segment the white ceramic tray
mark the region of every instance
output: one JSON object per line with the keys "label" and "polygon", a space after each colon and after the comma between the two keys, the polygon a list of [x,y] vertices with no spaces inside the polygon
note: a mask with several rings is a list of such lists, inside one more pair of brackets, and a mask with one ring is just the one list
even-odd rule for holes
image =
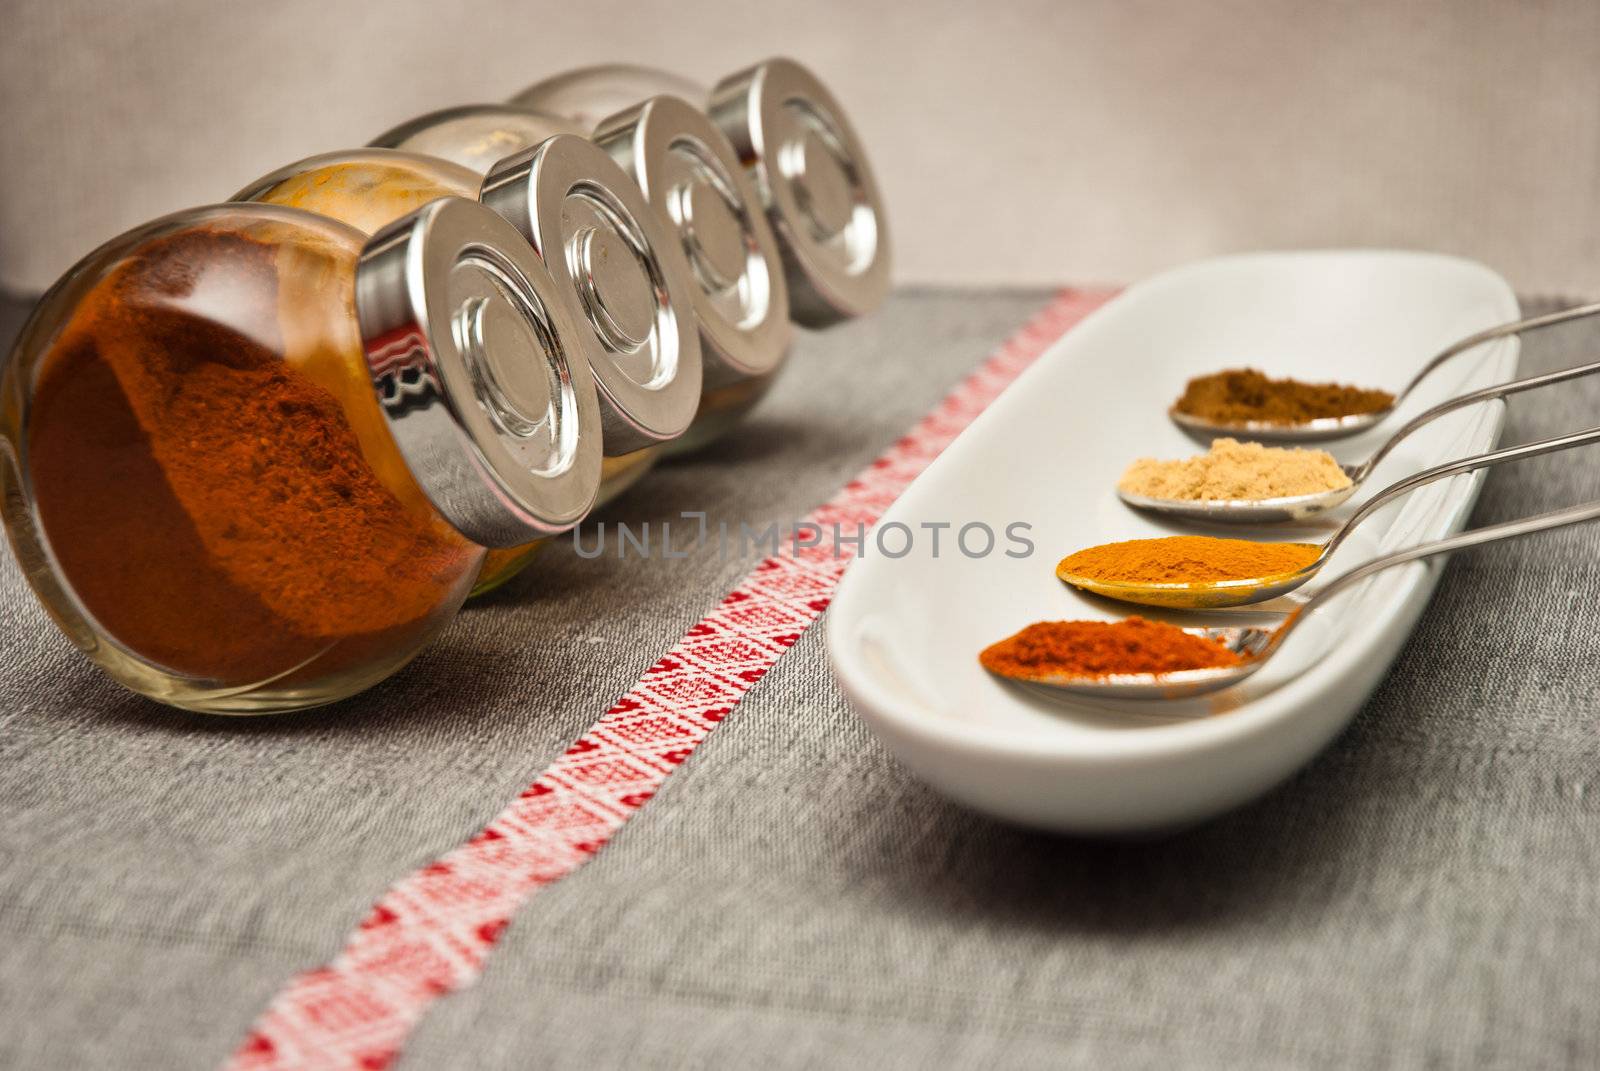
{"label": "white ceramic tray", "polygon": [[[1231,256],[1174,270],[1130,289],[1061,339],[912,484],[879,524],[985,523],[998,533],[1015,521],[1031,524],[1032,556],[970,558],[920,537],[905,558],[883,558],[871,544],[847,572],[829,611],[828,648],[837,677],[870,727],[903,762],[945,793],[980,810],[1033,826],[1084,833],[1147,833],[1199,822],[1259,795],[1293,773],[1345,726],[1391,665],[1432,592],[1442,562],[1414,563],[1379,575],[1306,620],[1267,667],[1236,689],[1178,703],[1053,701],[993,679],[975,661],[980,648],[1038,619],[1113,619],[1135,610],[1074,592],[1053,579],[1057,558],[1091,544],[1185,531],[1318,540],[1371,493],[1426,465],[1494,448],[1504,416],[1502,402],[1473,407],[1435,422],[1389,456],[1354,500],[1319,524],[1242,531],[1187,528],[1133,512],[1114,495],[1118,475],[1137,456],[1182,457],[1204,449],[1169,422],[1165,411],[1190,376],[1250,364],[1274,374],[1398,389],[1426,358],[1460,336],[1519,317],[1518,303],[1505,280],[1481,265],[1449,257],[1404,252],[1330,251]],[[1426,487],[1365,522],[1321,574],[1328,578],[1373,555],[1461,530],[1484,474],[1478,473]],[[1342,462],[1362,459],[1408,416],[1448,396],[1515,377],[1519,343],[1502,339],[1456,359],[1429,378],[1398,415],[1362,437],[1325,444]],[[1142,610],[1145,615],[1196,624],[1203,615]],[[1229,620],[1274,620],[1269,612]]]}

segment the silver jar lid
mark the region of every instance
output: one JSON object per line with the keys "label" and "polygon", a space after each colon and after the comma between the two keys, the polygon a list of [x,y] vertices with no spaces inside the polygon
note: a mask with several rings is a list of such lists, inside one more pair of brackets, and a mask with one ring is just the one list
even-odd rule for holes
{"label": "silver jar lid", "polygon": [[813,74],[792,60],[773,59],[726,77],[708,94],[670,73],[619,65],[583,68],[536,84],[514,98],[513,103],[588,124],[594,115],[653,94],[675,93],[702,104],[751,171],[783,250],[793,319],[808,326],[825,326],[872,311],[886,298],[889,289],[890,241],[883,203],[867,154],[833,95]]}
{"label": "silver jar lid", "polygon": [[705,114],[681,98],[661,94],[602,122],[593,135],[595,143],[607,151],[633,176],[660,221],[675,235],[689,265],[691,299],[700,329],[705,385],[708,389],[771,373],[783,362],[792,333],[787,292],[778,244],[752,185],[730,143]]}
{"label": "silver jar lid", "polygon": [[468,168],[480,175],[485,174],[502,159],[535,146],[547,138],[560,133],[583,135],[590,129],[564,118],[506,105],[481,104],[453,107],[423,115],[390,130],[371,142],[374,147],[400,149],[444,159]]}
{"label": "silver jar lid", "polygon": [[356,305],[367,361],[382,411],[405,462],[429,499],[454,528],[479,545],[505,548],[572,527],[593,507],[600,480],[601,454],[599,412],[593,380],[581,345],[586,333],[571,317],[559,285],[512,226],[495,213],[467,199],[449,197],[436,200],[376,233],[364,248],[356,273]]}
{"label": "silver jar lid", "polygon": [[866,153],[836,100],[816,77],[792,60],[774,59],[724,78],[712,91],[707,109],[740,154],[756,171],[769,216],[783,243],[795,320],[811,326],[822,326],[872,311],[882,303],[889,291],[890,247],[883,202]]}
{"label": "silver jar lid", "polygon": [[676,438],[689,426],[698,407],[702,382],[701,352],[684,252],[666,234],[634,182],[605,151],[581,136],[562,134],[497,163],[485,176],[480,200],[510,221],[536,249],[566,294],[571,307],[590,327],[594,346],[590,359],[600,397],[605,452],[614,456]]}

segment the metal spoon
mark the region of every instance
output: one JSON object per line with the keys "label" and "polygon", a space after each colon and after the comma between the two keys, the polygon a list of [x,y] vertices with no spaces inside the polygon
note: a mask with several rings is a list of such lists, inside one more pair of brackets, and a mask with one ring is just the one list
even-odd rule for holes
{"label": "metal spoon", "polygon": [[1600,371],[1600,361],[1476,390],[1445,401],[1425,411],[1403,425],[1364,462],[1340,466],[1351,481],[1348,486],[1334,490],[1303,495],[1258,500],[1206,499],[1196,500],[1164,499],[1135,495],[1118,489],[1119,498],[1132,507],[1198,521],[1231,524],[1264,524],[1306,519],[1337,507],[1353,495],[1381,461],[1405,438],[1438,418],[1464,407],[1516,393],[1571,380]]}
{"label": "metal spoon", "polygon": [[1104,580],[1057,570],[1058,579],[1076,588],[1121,601],[1172,608],[1204,609],[1230,607],[1262,602],[1280,596],[1306,583],[1324,566],[1344,539],[1360,524],[1390,502],[1418,488],[1445,478],[1508,462],[1600,442],[1600,426],[1590,430],[1482,454],[1430,468],[1392,484],[1365,501],[1323,545],[1317,559],[1295,572],[1223,581],[1174,583]]}
{"label": "metal spoon", "polygon": [[1238,626],[1194,627],[1184,629],[1186,633],[1219,642],[1245,659],[1236,666],[1166,673],[1121,674],[1095,678],[1061,675],[1006,678],[1047,690],[1094,698],[1176,699],[1214,691],[1239,683],[1259,670],[1307,615],[1326,605],[1332,598],[1362,580],[1395,565],[1600,518],[1600,499],[1578,506],[1461,533],[1448,538],[1405,549],[1360,565],[1337,577],[1313,595],[1282,624],[1274,628]]}
{"label": "metal spoon", "polygon": [[1267,441],[1322,441],[1354,435],[1373,427],[1391,415],[1424,378],[1451,359],[1484,343],[1600,313],[1600,303],[1593,303],[1492,327],[1466,337],[1446,348],[1427,362],[1402,389],[1388,408],[1367,413],[1317,419],[1297,424],[1250,421],[1231,423],[1210,420],[1171,409],[1168,414],[1174,422],[1188,430],[1204,436],[1246,438]]}

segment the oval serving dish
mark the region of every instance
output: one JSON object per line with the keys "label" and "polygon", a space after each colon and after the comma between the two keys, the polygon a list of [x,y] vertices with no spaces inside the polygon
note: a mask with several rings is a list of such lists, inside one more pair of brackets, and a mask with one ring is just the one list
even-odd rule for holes
{"label": "oval serving dish", "polygon": [[[1182,458],[1205,449],[1172,423],[1166,411],[1191,376],[1251,365],[1278,376],[1396,389],[1432,354],[1462,336],[1519,317],[1517,299],[1504,279],[1479,264],[1440,255],[1382,251],[1325,251],[1228,256],[1171,271],[1127,290],[1057,342],[923,473],[879,521],[905,524],[986,522],[997,534],[1021,521],[1035,550],[1019,559],[997,552],[976,560],[919,538],[901,559],[865,554],[851,565],[829,610],[827,644],[836,676],[865,721],[901,761],[947,795],[989,814],[1040,828],[1086,834],[1144,834],[1195,824],[1263,794],[1306,762],[1348,723],[1395,659],[1431,594],[1443,563],[1416,563],[1391,570],[1347,593],[1296,631],[1270,665],[1239,687],[1193,700],[1068,702],[991,678],[975,661],[979,649],[1038,619],[1115,619],[1133,612],[1194,625],[1208,617],[1125,606],[1077,593],[1053,579],[1055,562],[1076,549],[1118,540],[1184,533],[1321,541],[1370,494],[1425,466],[1494,448],[1504,419],[1503,402],[1473,407],[1435,422],[1397,447],[1350,502],[1314,522],[1225,531],[1183,525],[1133,511],[1117,500],[1115,482],[1136,457]],[[1362,525],[1321,574],[1325,580],[1376,554],[1456,532],[1467,522],[1483,473],[1424,487]],[[1388,421],[1361,436],[1322,445],[1343,463],[1363,459],[1409,416],[1455,394],[1514,376],[1520,344],[1507,338],[1481,347],[1435,372]],[[1271,623],[1286,607],[1265,603],[1261,611],[1210,617],[1214,621]]]}

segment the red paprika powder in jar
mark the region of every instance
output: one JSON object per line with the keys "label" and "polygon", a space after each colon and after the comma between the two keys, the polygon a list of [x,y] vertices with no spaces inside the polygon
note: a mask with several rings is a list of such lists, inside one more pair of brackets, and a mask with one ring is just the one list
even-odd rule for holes
{"label": "red paprika powder in jar", "polygon": [[454,198],[434,202],[368,242],[353,228],[303,212],[266,206],[216,206],[172,215],[114,240],[79,263],[40,302],[0,375],[0,480],[7,533],[30,584],[68,636],[120,683],[163,702],[209,712],[254,713],[310,706],[347,696],[395,672],[443,628],[463,601],[488,549],[571,527],[588,511],[599,480],[598,409],[587,365],[562,347],[577,331],[553,299],[554,283],[507,223],[480,205]]}
{"label": "red paprika powder in jar", "polygon": [[[315,212],[370,232],[433,198],[446,195],[480,198],[510,219],[547,264],[575,323],[587,329],[581,342],[597,381],[604,431],[600,502],[609,501],[643,475],[657,459],[660,446],[682,434],[694,416],[701,385],[700,351],[683,259],[665,239],[630,180],[607,155],[578,137],[566,136],[525,155],[525,171],[492,173],[492,197],[485,176],[448,161],[414,153],[375,148],[328,153],[290,164],[245,187],[234,199],[284,205]],[[523,568],[536,548],[531,545],[492,552],[474,591],[490,590]]]}

